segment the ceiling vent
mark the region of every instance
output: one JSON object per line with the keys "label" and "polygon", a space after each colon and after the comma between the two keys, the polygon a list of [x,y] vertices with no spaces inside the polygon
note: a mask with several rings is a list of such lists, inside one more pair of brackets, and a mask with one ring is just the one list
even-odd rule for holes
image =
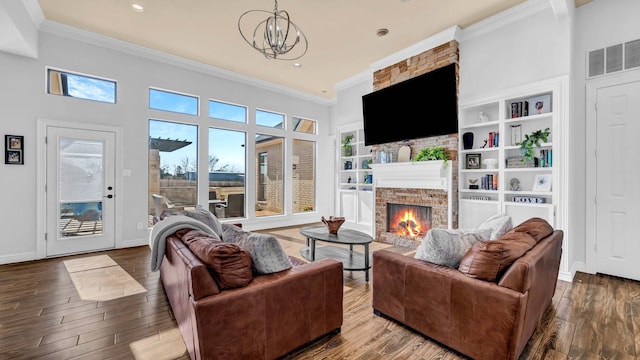
{"label": "ceiling vent", "polygon": [[611,46],[604,48],[591,51],[588,54],[588,73],[587,78],[591,78],[602,75],[640,67],[640,39],[624,43]]}

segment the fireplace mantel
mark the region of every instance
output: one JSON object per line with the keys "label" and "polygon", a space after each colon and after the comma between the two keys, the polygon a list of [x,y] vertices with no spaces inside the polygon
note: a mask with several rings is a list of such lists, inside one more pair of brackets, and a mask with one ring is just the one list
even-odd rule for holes
{"label": "fireplace mantel", "polygon": [[443,160],[434,160],[432,161],[406,162],[379,164],[371,164],[373,175],[373,183],[374,187],[383,188],[403,188],[426,189],[441,189],[450,192],[451,188],[452,175],[452,168],[451,161],[447,162],[446,167]]}

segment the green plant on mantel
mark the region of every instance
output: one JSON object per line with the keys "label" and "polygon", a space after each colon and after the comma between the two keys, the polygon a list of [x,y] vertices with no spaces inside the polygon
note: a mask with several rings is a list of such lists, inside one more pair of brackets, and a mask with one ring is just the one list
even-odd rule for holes
{"label": "green plant on mantel", "polygon": [[348,134],[346,135],[345,135],[342,141],[342,145],[343,151],[344,156],[351,156],[352,154],[352,148],[351,141],[353,140],[354,136],[353,134]]}
{"label": "green plant on mantel", "polygon": [[444,165],[446,166],[449,158],[449,154],[444,147],[436,146],[433,146],[421,149],[418,153],[413,159],[412,161],[417,161],[438,160],[444,160]]}
{"label": "green plant on mantel", "polygon": [[539,130],[535,131],[530,134],[525,134],[525,138],[523,142],[515,144],[520,146],[522,155],[528,160],[533,161],[535,153],[533,147],[535,146],[539,148],[541,147],[541,142],[547,142],[550,134],[549,128],[548,127],[543,130]]}

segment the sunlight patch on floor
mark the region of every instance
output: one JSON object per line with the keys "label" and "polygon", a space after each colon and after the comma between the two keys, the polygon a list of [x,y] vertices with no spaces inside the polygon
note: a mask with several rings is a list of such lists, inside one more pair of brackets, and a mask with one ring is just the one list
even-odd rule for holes
{"label": "sunlight patch on floor", "polygon": [[130,348],[136,360],[165,360],[175,359],[180,357],[187,353],[181,334],[178,328],[174,328],[169,330],[159,332],[158,334],[135,341],[130,344]]}
{"label": "sunlight patch on floor", "polygon": [[146,292],[146,289],[135,280],[123,269],[107,255],[95,256],[69,260],[63,262],[79,295],[82,300],[102,301],[106,301]]}

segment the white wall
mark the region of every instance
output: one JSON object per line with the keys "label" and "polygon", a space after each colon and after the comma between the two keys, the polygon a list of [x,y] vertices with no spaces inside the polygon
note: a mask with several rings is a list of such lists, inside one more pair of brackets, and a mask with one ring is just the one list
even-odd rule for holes
{"label": "white wall", "polygon": [[[124,199],[121,211],[117,216],[122,216],[121,238],[124,243],[139,242],[144,243],[148,237],[147,230],[137,230],[136,223],[147,222],[147,192],[148,118],[172,120],[200,125],[201,132],[215,123],[207,118],[208,110],[207,101],[211,98],[248,105],[250,115],[257,107],[284,113],[289,117],[296,116],[317,120],[319,132],[318,154],[322,157],[330,146],[329,135],[329,105],[242,83],[169,64],[156,61],[41,31],[38,60],[0,52],[0,122],[3,134],[25,135],[25,166],[0,164],[0,197],[2,201],[0,223],[3,233],[0,239],[0,263],[35,259],[36,242],[43,234],[36,234],[35,218],[38,190],[36,186],[36,118],[120,126],[123,136],[123,160],[116,165],[121,169],[132,169],[132,176],[122,178],[122,187],[117,194]],[[117,80],[117,104],[110,104],[45,94],[45,66]],[[249,218],[244,224],[249,229],[290,225],[318,221],[320,214],[331,213],[332,200],[320,194],[332,193],[332,164],[318,160],[317,177],[317,212],[266,218]],[[199,117],[148,110],[148,86],[164,88],[199,96],[201,104]],[[253,156],[249,155],[247,165],[247,179],[254,178]],[[250,125],[247,144],[251,144],[256,127]],[[251,184],[247,191],[249,202],[255,193],[255,188]],[[205,191],[199,197],[202,203],[208,198]],[[285,152],[291,157],[290,145]]]}
{"label": "white wall", "polygon": [[578,264],[586,262],[586,218],[585,209],[588,201],[593,201],[595,194],[586,194],[586,174],[585,170],[587,154],[586,130],[586,83],[587,85],[586,56],[589,51],[632,40],[640,39],[640,22],[638,16],[640,12],[640,0],[596,0],[576,9],[575,24],[575,40],[573,44],[574,59],[572,63],[573,87],[571,130],[572,141],[572,171],[576,173],[575,180],[572,184],[574,194],[572,204],[571,222],[575,222],[574,245],[571,259]]}

